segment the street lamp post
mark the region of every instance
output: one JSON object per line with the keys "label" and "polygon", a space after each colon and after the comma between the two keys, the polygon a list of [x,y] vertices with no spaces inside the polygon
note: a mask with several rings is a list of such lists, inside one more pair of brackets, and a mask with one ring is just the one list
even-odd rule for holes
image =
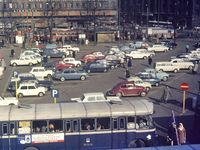
{"label": "street lamp post", "polygon": [[149,0],[148,0],[146,4],[146,38],[148,38],[148,31],[149,23],[148,25],[149,19]]}

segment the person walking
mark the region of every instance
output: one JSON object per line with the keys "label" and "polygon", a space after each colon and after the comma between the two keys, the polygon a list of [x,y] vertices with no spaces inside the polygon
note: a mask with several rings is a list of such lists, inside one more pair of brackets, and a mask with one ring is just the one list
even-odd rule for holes
{"label": "person walking", "polygon": [[11,52],[10,57],[14,57],[15,53],[14,49],[11,49]]}
{"label": "person walking", "polygon": [[186,48],[186,53],[190,52],[189,51],[189,45],[187,43],[185,50]]}
{"label": "person walking", "polygon": [[126,79],[130,77],[130,72],[128,68],[125,70],[125,75]]}
{"label": "person walking", "polygon": [[169,98],[169,96],[172,96],[171,91],[169,87],[170,86],[165,86],[163,90],[163,93],[161,99],[162,102],[167,103],[167,102]]}
{"label": "person walking", "polygon": [[177,128],[175,123],[173,122],[169,125],[168,129],[167,144],[173,146],[173,145],[177,145],[178,144],[177,140],[178,142],[177,135]]}
{"label": "person walking", "polygon": [[151,67],[152,61],[153,61],[151,57],[149,55],[148,59],[148,63]]}
{"label": "person walking", "polygon": [[130,68],[132,67],[132,62],[130,57],[128,58],[127,67]]}
{"label": "person walking", "polygon": [[196,74],[198,69],[198,65],[199,64],[195,63],[193,69],[192,70],[192,74]]}
{"label": "person walking", "polygon": [[180,124],[179,122],[178,130],[179,144],[181,144],[182,145],[186,143],[186,130],[181,122]]}

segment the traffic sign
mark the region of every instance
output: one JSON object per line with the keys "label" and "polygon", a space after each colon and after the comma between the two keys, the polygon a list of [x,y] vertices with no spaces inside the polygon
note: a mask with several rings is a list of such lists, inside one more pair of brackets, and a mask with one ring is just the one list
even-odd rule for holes
{"label": "traffic sign", "polygon": [[59,91],[55,89],[54,88],[51,92],[51,96],[54,98],[58,98],[59,96]]}
{"label": "traffic sign", "polygon": [[186,83],[182,83],[180,86],[181,89],[184,90],[188,90],[189,89],[189,85]]}

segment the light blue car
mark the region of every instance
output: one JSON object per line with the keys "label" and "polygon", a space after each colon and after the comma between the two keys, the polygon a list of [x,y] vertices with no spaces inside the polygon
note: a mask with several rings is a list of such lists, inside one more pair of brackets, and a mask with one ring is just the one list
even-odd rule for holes
{"label": "light blue car", "polygon": [[55,72],[54,76],[53,74],[53,79],[56,79],[61,81],[70,80],[84,80],[88,77],[88,73],[87,73],[84,71],[77,68],[67,68],[69,69],[65,69],[60,71]]}
{"label": "light blue car", "polygon": [[159,79],[163,81],[167,81],[169,78],[169,74],[165,72],[156,70],[151,68],[146,68],[145,71],[146,72],[150,74],[151,74],[151,76]]}

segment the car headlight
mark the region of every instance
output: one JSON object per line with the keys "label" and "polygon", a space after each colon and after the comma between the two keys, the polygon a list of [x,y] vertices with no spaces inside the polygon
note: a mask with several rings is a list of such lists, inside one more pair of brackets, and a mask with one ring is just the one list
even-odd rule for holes
{"label": "car headlight", "polygon": [[149,133],[146,137],[147,140],[151,140],[152,138],[152,137]]}

